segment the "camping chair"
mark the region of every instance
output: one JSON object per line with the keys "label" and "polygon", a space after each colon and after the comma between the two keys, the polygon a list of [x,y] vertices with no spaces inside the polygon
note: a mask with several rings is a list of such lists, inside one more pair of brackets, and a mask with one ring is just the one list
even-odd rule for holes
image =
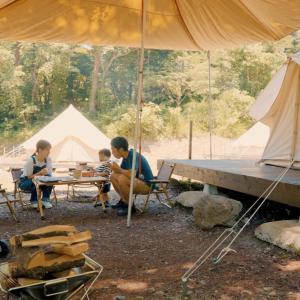
{"label": "camping chair", "polygon": [[26,207],[26,203],[24,202],[22,196],[22,192],[23,194],[27,194],[31,193],[27,191],[22,191],[19,187],[20,178],[23,172],[24,171],[20,168],[12,168],[10,169],[13,181],[14,187],[14,198],[18,200],[22,207],[22,208]]}
{"label": "camping chair", "polygon": [[[149,181],[150,185],[150,190],[145,200],[143,208],[141,211],[143,213],[146,209],[148,205],[151,194],[155,194],[156,197],[159,202],[164,205],[170,208],[171,208],[171,205],[165,202],[170,200],[171,197],[169,195],[168,190],[170,182],[170,179],[172,175],[175,168],[175,164],[170,164],[166,162],[163,161],[163,162],[158,172],[158,174],[153,180]],[[161,200],[160,196],[162,193],[165,197],[165,201],[163,201]],[[137,196],[136,194],[135,197]]]}
{"label": "camping chair", "polygon": [[15,200],[9,200],[8,196],[5,189],[2,188],[1,183],[0,185],[0,194],[2,199],[0,199],[0,204],[6,204],[13,218],[16,222],[18,221],[16,215],[14,208],[12,204]]}
{"label": "camping chair", "polygon": [[[20,189],[19,186],[20,179],[22,175],[23,171],[23,169],[19,168],[11,168],[11,173],[13,181],[14,187],[14,196],[17,201],[21,204],[22,208],[26,207],[27,205],[26,201],[25,203],[22,197],[22,194],[30,194],[31,192],[23,190]],[[57,198],[55,188],[53,185],[53,193],[56,205],[57,207]],[[18,198],[17,196],[18,194]]]}

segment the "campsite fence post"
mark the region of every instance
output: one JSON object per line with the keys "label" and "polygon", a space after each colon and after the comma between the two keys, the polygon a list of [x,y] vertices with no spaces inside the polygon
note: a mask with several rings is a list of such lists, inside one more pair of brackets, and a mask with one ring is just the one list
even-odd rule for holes
{"label": "campsite fence post", "polygon": [[209,150],[210,156],[210,160],[212,160],[212,132],[213,124],[212,107],[212,103],[211,86],[211,55],[209,50],[208,52],[208,74],[209,92],[208,98],[209,102],[209,145],[210,149]]}
{"label": "campsite fence post", "polygon": [[191,160],[192,158],[192,147],[193,131],[193,121],[191,120],[189,124],[189,150],[188,159]]}
{"label": "campsite fence post", "polygon": [[140,121],[141,105],[143,90],[144,63],[144,38],[145,34],[146,16],[146,6],[147,0],[141,0],[142,9],[141,10],[142,14],[141,15],[141,44],[139,62],[138,88],[137,97],[136,118],[135,122],[134,143],[134,147],[132,165],[130,183],[129,201],[128,208],[127,223],[127,227],[130,227],[131,220],[131,216],[133,200],[133,187],[134,183],[135,175],[137,152],[137,146],[140,130],[140,125],[141,127]]}

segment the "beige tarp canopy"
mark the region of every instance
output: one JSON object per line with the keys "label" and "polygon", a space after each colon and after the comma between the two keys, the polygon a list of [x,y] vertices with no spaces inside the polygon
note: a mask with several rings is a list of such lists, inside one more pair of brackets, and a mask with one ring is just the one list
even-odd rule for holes
{"label": "beige tarp canopy", "polygon": [[274,76],[267,86],[261,93],[254,104],[251,108],[250,113],[253,117],[262,122],[270,127],[270,137],[263,154],[262,160],[269,164],[280,165],[287,165],[291,160],[295,160],[294,167],[300,167],[300,51],[287,61]]}
{"label": "beige tarp canopy", "polygon": [[[296,30],[300,27],[300,0],[148,0],[146,8],[147,20],[145,34],[145,48],[197,50],[230,47],[252,42],[277,40]],[[140,47],[141,5],[142,1],[136,0],[0,0],[0,39],[11,40],[61,42]]]}

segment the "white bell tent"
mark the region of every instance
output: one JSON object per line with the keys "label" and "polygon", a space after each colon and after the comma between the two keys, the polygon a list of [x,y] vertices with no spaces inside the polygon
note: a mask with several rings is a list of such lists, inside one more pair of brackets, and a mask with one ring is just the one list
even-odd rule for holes
{"label": "white bell tent", "polygon": [[236,140],[234,142],[234,146],[241,147],[256,147],[261,148],[265,147],[269,138],[270,130],[268,126],[260,122],[258,122],[255,124],[243,134]]}
{"label": "white bell tent", "polygon": [[80,161],[89,162],[94,162],[98,160],[98,152],[100,148],[110,148],[110,140],[95,126],[78,111],[73,107],[75,106],[71,105],[47,125],[29,139],[19,146],[25,150],[27,154],[34,152],[38,140],[45,139],[49,141],[52,145],[51,154],[52,160],[56,162],[76,162]]}
{"label": "white bell tent", "polygon": [[262,158],[263,162],[274,165],[285,166],[294,161],[293,167],[300,167],[300,115],[300,53],[300,52],[288,59],[284,65],[280,69],[261,93],[252,107],[251,106],[250,115],[259,121],[270,127],[270,136],[264,151]]}

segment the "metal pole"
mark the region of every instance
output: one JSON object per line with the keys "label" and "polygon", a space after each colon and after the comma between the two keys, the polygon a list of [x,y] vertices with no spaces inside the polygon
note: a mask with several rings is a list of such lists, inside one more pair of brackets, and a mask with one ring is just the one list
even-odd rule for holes
{"label": "metal pole", "polygon": [[143,91],[144,59],[144,38],[145,34],[146,16],[146,8],[147,0],[141,0],[142,11],[141,24],[141,44],[139,62],[138,88],[137,98],[136,117],[135,127],[134,140],[134,146],[132,166],[130,182],[130,188],[128,208],[127,223],[127,227],[130,227],[131,220],[131,216],[133,200],[133,189],[135,176],[136,172],[135,167],[136,169],[136,156],[138,139],[140,131],[140,123],[141,103]]}
{"label": "metal pole", "polygon": [[209,66],[208,71],[209,91],[208,99],[209,101],[209,137],[210,155],[210,160],[212,160],[212,137],[213,123],[212,108],[212,104],[211,87],[211,58],[210,51],[208,51],[208,62]]}
{"label": "metal pole", "polygon": [[193,131],[193,121],[190,121],[189,132],[189,152],[188,159],[191,160],[192,158],[192,147]]}

